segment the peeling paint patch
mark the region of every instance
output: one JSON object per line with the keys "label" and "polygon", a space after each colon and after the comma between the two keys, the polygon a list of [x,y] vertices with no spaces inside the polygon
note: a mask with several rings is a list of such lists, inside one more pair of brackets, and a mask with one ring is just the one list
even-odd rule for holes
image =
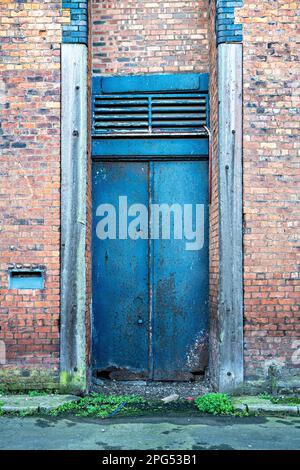
{"label": "peeling paint patch", "polygon": [[207,331],[201,330],[193,344],[190,348],[186,356],[187,360],[187,365],[191,373],[198,373],[204,371],[208,364],[208,344],[209,336]]}

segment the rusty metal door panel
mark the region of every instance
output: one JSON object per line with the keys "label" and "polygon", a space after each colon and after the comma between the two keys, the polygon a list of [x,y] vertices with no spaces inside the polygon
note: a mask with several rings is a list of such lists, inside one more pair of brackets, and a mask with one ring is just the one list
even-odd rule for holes
{"label": "rusty metal door panel", "polygon": [[[195,229],[195,216],[196,204],[203,205],[203,240],[199,238],[197,243],[190,243],[193,238],[189,233],[181,239],[165,239],[153,240],[152,244],[153,272],[153,375],[154,380],[190,380],[194,374],[202,373],[207,363],[208,296],[208,161],[183,161],[181,162],[155,162],[152,177],[153,181],[152,198],[153,202],[159,204],[179,204],[182,208],[187,204],[193,204],[193,229]],[[184,210],[182,216],[183,227],[187,230],[191,221],[188,212],[184,219]]]}
{"label": "rusty metal door panel", "polygon": [[[93,366],[95,370],[107,371],[111,378],[139,378],[148,376],[148,263],[148,239],[133,240],[129,238],[123,239],[99,239],[97,235],[97,225],[101,219],[98,208],[103,204],[110,204],[118,208],[120,195],[126,195],[128,199],[128,205],[139,202],[148,207],[148,164],[141,162],[93,162],[93,169],[93,342],[93,350],[92,354]],[[116,212],[116,227],[119,234],[119,214]]]}
{"label": "rusty metal door panel", "polygon": [[[203,372],[207,363],[208,283],[208,143],[206,127],[209,121],[208,74],[184,74],[117,77],[92,77],[92,134],[93,182],[92,262],[93,276],[92,369],[100,376],[115,379],[188,380]],[[169,227],[173,232],[171,237],[155,236],[156,227],[153,221],[154,204],[178,204],[184,213],[180,214],[184,238],[173,237],[176,225],[174,217]],[[202,206],[204,226],[200,231],[203,237],[203,246],[196,248],[184,225],[194,219],[189,211],[185,218],[184,205]],[[129,226],[135,213],[128,212],[130,206],[137,204],[145,209],[147,223],[135,231],[135,238],[130,236]],[[109,235],[103,233],[103,220],[111,210],[117,226],[109,229]],[[126,197],[127,207],[120,207],[120,197]],[[121,222],[123,216],[127,218],[128,225],[125,229]],[[103,211],[103,204],[107,205],[107,212]],[[190,232],[196,227],[190,226]]]}
{"label": "rusty metal door panel", "polygon": [[[112,161],[93,163],[93,368],[105,376],[118,379],[148,378],[156,380],[191,380],[195,374],[203,372],[207,363],[208,293],[208,164],[207,160],[191,161],[169,161],[142,162]],[[160,228],[159,239],[154,235],[155,227],[151,215],[154,205],[177,205],[181,211],[180,220],[183,235],[182,239],[174,239],[174,216],[170,213],[171,228],[170,237],[164,239]],[[142,204],[148,209],[148,225],[144,238],[134,239],[128,237],[129,209],[132,204]],[[98,212],[102,204],[109,204],[115,209],[116,231],[114,238],[100,239],[97,235],[98,223],[107,212]],[[204,238],[196,239],[188,230],[195,230],[196,205],[203,207],[201,234]],[[127,220],[126,234],[120,232],[120,219],[123,215]],[[127,197],[126,207],[120,206],[120,197]],[[185,214],[186,205],[192,207],[192,213]]]}

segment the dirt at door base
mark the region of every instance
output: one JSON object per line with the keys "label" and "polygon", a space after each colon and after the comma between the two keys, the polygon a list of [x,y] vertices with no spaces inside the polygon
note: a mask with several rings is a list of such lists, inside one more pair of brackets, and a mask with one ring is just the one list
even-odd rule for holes
{"label": "dirt at door base", "polygon": [[117,395],[138,395],[147,398],[162,398],[176,393],[180,398],[195,397],[210,392],[212,390],[207,379],[200,380],[195,382],[158,382],[138,380],[123,381],[117,380],[112,380],[93,378],[92,386],[91,388],[93,392]]}

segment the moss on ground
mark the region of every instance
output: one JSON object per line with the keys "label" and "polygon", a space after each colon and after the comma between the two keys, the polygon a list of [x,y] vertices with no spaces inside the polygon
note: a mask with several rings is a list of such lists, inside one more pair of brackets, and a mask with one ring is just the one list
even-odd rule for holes
{"label": "moss on ground", "polygon": [[[207,394],[194,400],[181,399],[168,403],[164,403],[159,399],[146,399],[140,396],[130,395],[108,395],[93,393],[82,398],[77,402],[67,403],[50,412],[52,416],[65,415],[73,415],[83,417],[94,417],[107,418],[115,416],[129,417],[164,416],[185,416],[190,417],[195,416],[199,416],[199,412],[217,415],[247,416],[247,412],[238,412],[234,410],[230,397],[226,395],[224,404],[224,394]],[[198,405],[204,400],[205,404],[209,403],[209,406],[202,407]]]}
{"label": "moss on ground", "polygon": [[67,403],[50,412],[50,414],[56,416],[64,414],[70,414],[83,417],[95,417],[108,418],[116,415],[124,417],[141,416],[169,415],[173,414],[196,415],[197,411],[195,404],[183,399],[171,403],[165,404],[160,400],[148,400],[142,397],[133,395],[123,395],[119,396],[113,395],[108,396],[101,394],[92,393],[91,395],[81,398],[78,402]]}
{"label": "moss on ground", "polygon": [[0,397],[4,395],[12,396],[16,395],[17,396],[22,395],[31,397],[35,397],[53,395],[59,395],[60,391],[59,390],[49,389],[25,389],[27,390],[22,389],[8,390],[4,390],[0,389]]}
{"label": "moss on ground", "polygon": [[258,397],[260,398],[268,400],[273,404],[292,405],[290,406],[296,405],[300,405],[300,397],[290,396],[275,396],[267,394],[262,394]]}
{"label": "moss on ground", "polygon": [[[54,416],[72,416],[85,417],[108,418],[116,416],[124,417],[181,416],[192,417],[200,414],[227,415],[239,417],[248,416],[247,411],[237,411],[235,408],[238,403],[244,404],[246,402],[250,404],[258,401],[264,399],[271,403],[281,405],[300,405],[300,398],[293,396],[275,396],[264,394],[257,397],[241,397],[233,400],[229,395],[217,393],[209,393],[191,400],[182,398],[169,403],[165,403],[160,399],[147,399],[141,396],[135,395],[108,395],[96,393],[92,393],[80,398],[76,401],[67,402],[51,411],[35,410],[30,409],[19,412],[7,412],[2,409],[3,405],[0,393],[0,415],[7,414],[13,414],[17,416],[28,416],[46,414]],[[49,390],[32,390],[27,392],[28,397],[42,397],[49,394]]]}

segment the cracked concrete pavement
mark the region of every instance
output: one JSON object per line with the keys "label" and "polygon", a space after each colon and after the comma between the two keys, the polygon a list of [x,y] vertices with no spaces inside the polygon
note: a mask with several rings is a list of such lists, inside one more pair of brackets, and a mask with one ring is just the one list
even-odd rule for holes
{"label": "cracked concrete pavement", "polygon": [[284,449],[291,450],[300,449],[300,418],[291,416],[287,417],[267,417],[263,416],[238,418],[234,417],[209,417],[139,418],[129,419],[123,418],[113,419],[63,418],[42,416],[30,417],[22,417],[1,416],[0,421],[0,449],[19,449],[100,450],[133,450],[141,449],[170,450],[221,450],[225,449],[248,450],[279,450]]}

